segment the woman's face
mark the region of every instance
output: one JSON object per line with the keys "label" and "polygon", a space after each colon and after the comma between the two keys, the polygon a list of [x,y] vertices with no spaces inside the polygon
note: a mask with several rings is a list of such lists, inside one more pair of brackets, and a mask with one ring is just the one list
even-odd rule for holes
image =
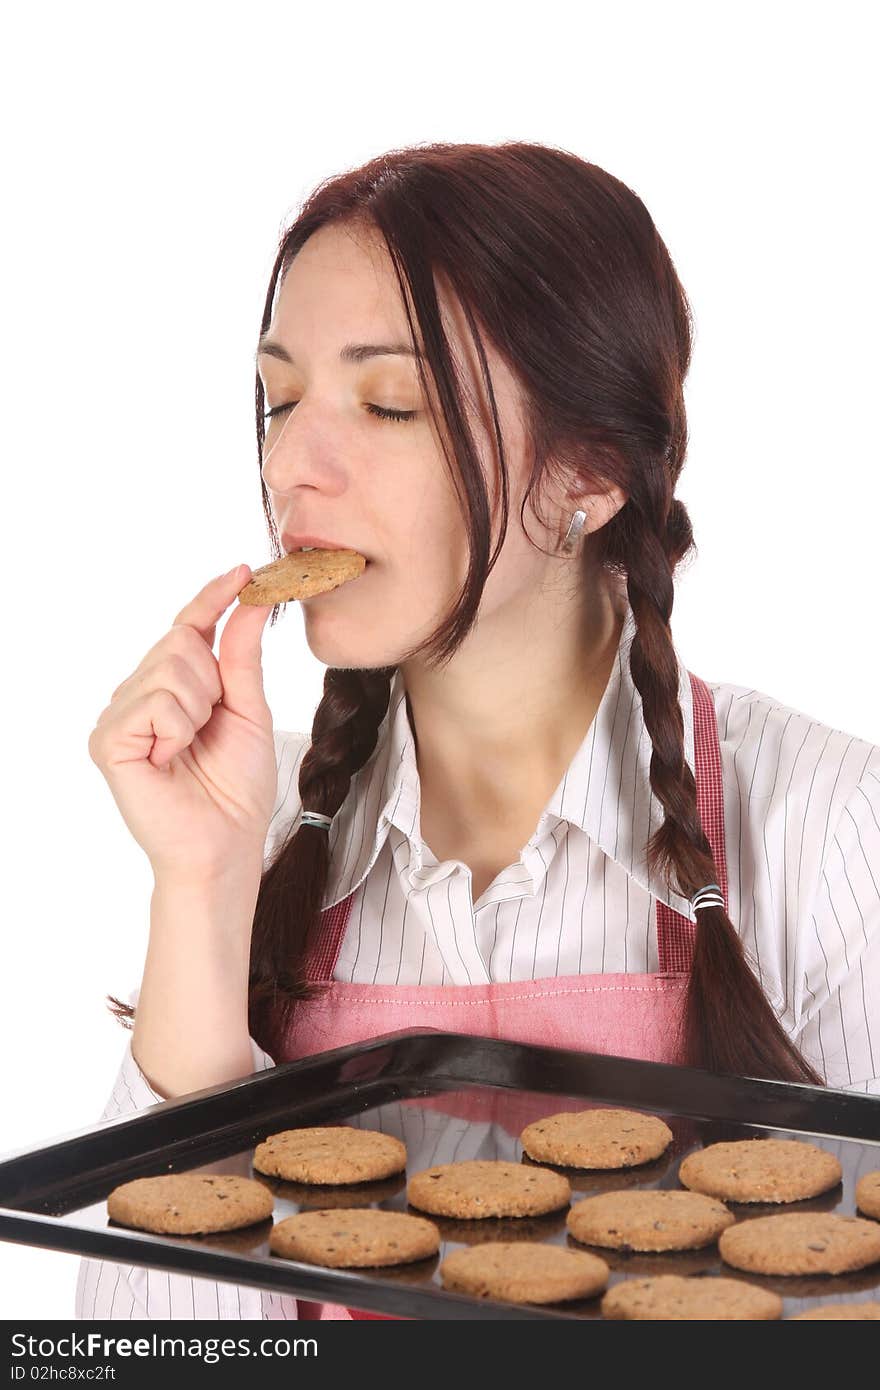
{"label": "woman's face", "polygon": [[[409,347],[409,331],[397,281],[385,245],[372,230],[327,226],[312,236],[292,261],[277,295],[267,339],[284,350],[290,362],[263,350],[257,356],[268,410],[262,470],[279,533],[314,534],[361,552],[369,562],[359,578],[302,602],[309,648],[326,666],[358,668],[399,665],[400,654],[429,636],[448,612],[467,574],[467,542],[465,525]],[[487,582],[479,617],[508,614],[515,624],[518,607],[555,562],[534,549],[520,527],[519,504],[527,473],[517,385],[502,360],[485,341],[511,480],[511,510],[505,545]],[[445,328],[465,390],[468,414],[494,507],[497,468],[491,417],[474,351],[458,303],[438,290]],[[354,361],[343,353],[349,345],[400,347],[401,352],[362,353]],[[536,520],[530,520],[529,533],[547,550],[559,544]],[[380,418],[378,409],[404,413],[404,419]]]}

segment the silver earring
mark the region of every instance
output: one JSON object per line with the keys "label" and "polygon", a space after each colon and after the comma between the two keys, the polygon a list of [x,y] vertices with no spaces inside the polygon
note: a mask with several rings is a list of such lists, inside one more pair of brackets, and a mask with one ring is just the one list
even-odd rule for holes
{"label": "silver earring", "polygon": [[588,514],[583,510],[578,509],[574,512],[565,538],[561,548],[563,553],[570,553],[574,550],[583,530]]}

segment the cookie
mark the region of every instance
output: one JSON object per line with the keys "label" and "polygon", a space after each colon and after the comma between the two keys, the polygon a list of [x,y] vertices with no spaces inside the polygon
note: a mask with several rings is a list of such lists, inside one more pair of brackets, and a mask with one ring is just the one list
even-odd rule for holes
{"label": "cookie", "polygon": [[872,1301],[842,1303],[821,1305],[796,1315],[790,1320],[857,1320],[880,1319],[880,1302]]}
{"label": "cookie", "polygon": [[768,1320],[781,1318],[783,1304],[779,1295],[733,1278],[718,1277],[661,1275],[653,1278],[631,1279],[615,1284],[602,1299],[601,1309],[605,1318],[639,1320]]}
{"label": "cookie", "polygon": [[328,591],[359,576],[364,570],[367,562],[364,556],[355,551],[347,549],[334,550],[316,549],[310,552],[294,552],[252,571],[252,578],[238,594],[239,603],[250,605],[271,605],[293,599],[298,600]]}
{"label": "cookie", "polygon": [[864,1175],[858,1180],[855,1190],[856,1202],[858,1209],[868,1216],[880,1219],[880,1170],[875,1170]]}
{"label": "cookie", "polygon": [[836,1157],[826,1150],[805,1141],[761,1139],[747,1139],[712,1144],[687,1156],[679,1166],[679,1179],[685,1187],[714,1197],[739,1203],[762,1202],[782,1203],[813,1197],[835,1186],[841,1181],[842,1169]]}
{"label": "cookie", "polygon": [[231,1230],[264,1220],[273,1213],[273,1195],[259,1181],[235,1175],[185,1173],[160,1175],[132,1180],[114,1188],[107,1198],[108,1215],[114,1221],[127,1226],[162,1234],[194,1234]]}
{"label": "cookie", "polygon": [[453,1252],[440,1263],[439,1271],[444,1288],[482,1298],[495,1298],[517,1303],[552,1303],[593,1296],[607,1286],[609,1271],[607,1264],[600,1258],[587,1253],[533,1242],[513,1242],[474,1246]]}
{"label": "cookie", "polygon": [[531,1159],[585,1169],[613,1169],[634,1166],[658,1158],[673,1140],[672,1130],[658,1117],[624,1109],[593,1108],[577,1112],[559,1112],[527,1125],[519,1135],[523,1148]]}
{"label": "cookie", "polygon": [[272,1253],[307,1263],[337,1268],[384,1266],[408,1263],[436,1254],[440,1243],[439,1233],[435,1225],[427,1219],[399,1212],[367,1208],[344,1210],[322,1210],[295,1214],[275,1224],[270,1234],[269,1247]]}
{"label": "cookie", "polygon": [[654,1251],[699,1249],[714,1242],[723,1230],[734,1223],[735,1217],[719,1200],[698,1193],[664,1189],[643,1191],[631,1190],[583,1198],[569,1211],[566,1224],[571,1235],[582,1243],[621,1250]]}
{"label": "cookie", "polygon": [[784,1213],[742,1221],[724,1231],[719,1238],[719,1249],[723,1260],[736,1268],[762,1274],[836,1274],[864,1268],[880,1259],[880,1225],[869,1220],[826,1213]]}
{"label": "cookie", "polygon": [[529,1167],[514,1162],[485,1160],[469,1160],[433,1166],[414,1175],[407,1184],[407,1197],[412,1206],[436,1215],[463,1218],[480,1218],[500,1216],[532,1216],[556,1210],[567,1205],[571,1194],[570,1185],[565,1177],[545,1169]]}
{"label": "cookie", "polygon": [[307,1127],[282,1131],[269,1136],[254,1149],[253,1166],[256,1171],[294,1181],[315,1184],[341,1184],[382,1179],[404,1170],[406,1165],[406,1147],[400,1140],[384,1133],[347,1126]]}

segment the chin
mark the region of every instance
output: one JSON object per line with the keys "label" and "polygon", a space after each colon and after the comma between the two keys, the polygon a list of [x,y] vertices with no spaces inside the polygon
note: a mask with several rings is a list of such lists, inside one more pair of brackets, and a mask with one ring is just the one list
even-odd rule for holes
{"label": "chin", "polygon": [[340,669],[377,669],[385,666],[396,665],[399,648],[381,648],[376,641],[374,634],[364,633],[363,625],[311,614],[306,610],[305,625],[306,641],[314,657],[325,666]]}

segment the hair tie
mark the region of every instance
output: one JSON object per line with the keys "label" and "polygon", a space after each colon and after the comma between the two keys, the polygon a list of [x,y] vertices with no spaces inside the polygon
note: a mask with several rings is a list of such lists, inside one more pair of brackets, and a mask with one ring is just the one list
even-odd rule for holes
{"label": "hair tie", "polygon": [[303,811],[301,819],[301,823],[307,825],[312,825],[318,828],[328,830],[332,822],[332,817],[313,811]]}
{"label": "hair tie", "polygon": [[690,900],[692,906],[695,911],[700,907],[715,906],[725,907],[719,884],[709,884],[698,890]]}

